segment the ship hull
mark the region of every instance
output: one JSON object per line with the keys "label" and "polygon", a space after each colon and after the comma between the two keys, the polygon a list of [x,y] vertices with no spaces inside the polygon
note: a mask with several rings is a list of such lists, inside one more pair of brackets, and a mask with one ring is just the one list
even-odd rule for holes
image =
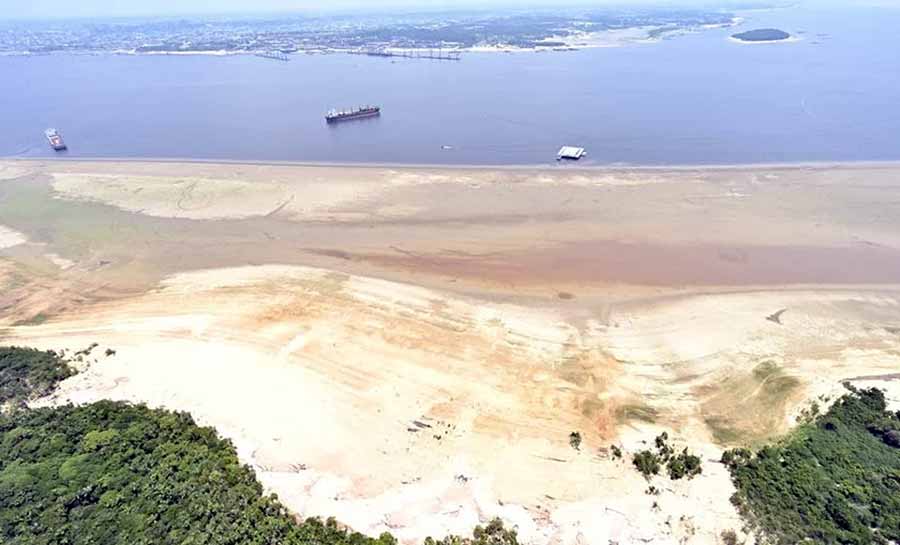
{"label": "ship hull", "polygon": [[331,124],[346,121],[356,120],[366,118],[376,117],[380,116],[380,111],[375,111],[373,112],[362,112],[339,116],[330,117],[326,117],[326,121]]}

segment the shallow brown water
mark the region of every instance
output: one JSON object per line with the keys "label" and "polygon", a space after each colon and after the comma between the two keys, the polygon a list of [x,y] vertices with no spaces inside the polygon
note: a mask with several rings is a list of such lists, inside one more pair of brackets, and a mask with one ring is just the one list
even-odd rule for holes
{"label": "shallow brown water", "polygon": [[800,284],[891,284],[900,282],[900,251],[891,248],[863,245],[852,247],[807,247],[803,246],[741,247],[703,245],[695,246],[671,246],[644,244],[628,244],[611,241],[585,241],[556,247],[487,257],[450,255],[367,255],[365,259],[387,267],[504,284],[530,285],[559,283],[570,284],[623,284],[661,286],[722,286]]}

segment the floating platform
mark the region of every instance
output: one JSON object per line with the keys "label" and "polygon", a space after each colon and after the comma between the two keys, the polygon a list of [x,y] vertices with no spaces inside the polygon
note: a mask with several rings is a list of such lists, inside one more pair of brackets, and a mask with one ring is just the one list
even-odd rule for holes
{"label": "floating platform", "polygon": [[585,149],[580,147],[564,146],[559,151],[557,155],[557,160],[560,161],[564,159],[569,160],[578,160],[587,154],[586,153]]}

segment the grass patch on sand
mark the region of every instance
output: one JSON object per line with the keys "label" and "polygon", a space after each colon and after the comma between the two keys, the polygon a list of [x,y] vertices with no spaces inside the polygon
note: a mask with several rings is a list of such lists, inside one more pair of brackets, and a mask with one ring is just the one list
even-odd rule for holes
{"label": "grass patch on sand", "polygon": [[49,316],[44,313],[40,312],[27,319],[18,321],[13,325],[18,327],[23,326],[34,326],[41,325],[45,323],[49,320]]}
{"label": "grass patch on sand", "polygon": [[783,369],[774,362],[766,361],[759,364],[748,374],[731,377],[703,391],[699,392],[704,399],[701,408],[704,421],[710,429],[716,442],[726,445],[742,444],[747,445],[758,444],[784,431],[787,409],[790,401],[797,393],[801,383],[796,377],[786,374]]}
{"label": "grass patch on sand", "polygon": [[623,424],[632,421],[639,421],[647,423],[655,423],[659,415],[659,411],[647,405],[641,404],[626,404],[616,408],[616,419],[618,423]]}

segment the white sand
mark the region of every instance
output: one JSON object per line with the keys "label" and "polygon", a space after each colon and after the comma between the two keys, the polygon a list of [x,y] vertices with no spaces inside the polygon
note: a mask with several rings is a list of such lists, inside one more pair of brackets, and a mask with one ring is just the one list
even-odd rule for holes
{"label": "white sand", "polygon": [[[372,535],[389,529],[408,542],[446,533],[466,533],[474,524],[498,515],[517,527],[526,543],[681,542],[713,544],[722,530],[741,527],[727,499],[733,491],[703,422],[705,412],[718,409],[725,377],[747,375],[759,361],[774,360],[804,386],[775,420],[778,431],[788,427],[794,408],[848,376],[884,374],[899,367],[900,337],[867,325],[900,306],[900,298],[892,292],[778,292],[688,297],[624,307],[610,315],[610,323],[588,322],[576,330],[554,311],[479,302],[413,286],[301,267],[266,266],[188,273],[169,278],[160,288],[136,299],[100,304],[39,326],[12,328],[10,339],[38,347],[78,349],[94,341],[118,351],[64,384],[55,402],[121,399],[188,411],[235,440],[244,459],[256,467],[264,484],[297,513],[334,517]],[[634,452],[663,429],[683,438],[706,459],[703,477],[687,483],[655,482],[664,492],[657,498],[644,494],[648,484],[627,465],[599,453],[613,441]],[[660,412],[658,427],[634,422],[611,438],[602,411],[585,420],[582,408],[590,398],[611,404],[645,404]],[[588,383],[574,377],[562,361],[586,357]],[[581,454],[567,445],[568,431],[578,429],[586,435]],[[779,326],[764,318],[781,307],[789,308]],[[746,403],[736,406],[766,412],[769,408]],[[608,347],[616,360],[604,359],[600,347]],[[417,421],[432,426],[415,432]],[[864,346],[870,355],[849,351]]]}
{"label": "white sand", "polygon": [[[333,516],[370,535],[390,530],[411,543],[430,535],[467,532],[477,523],[498,515],[518,527],[526,543],[631,542],[651,536],[672,544],[689,529],[665,525],[668,518],[686,516],[700,543],[713,543],[720,530],[739,526],[727,500],[730,484],[722,471],[712,467],[697,481],[672,485],[662,483],[659,512],[648,510],[654,499],[645,494],[646,482],[626,465],[597,454],[610,440],[599,436],[579,412],[577,398],[586,393],[556,377],[553,363],[563,358],[578,333],[551,312],[482,304],[411,286],[305,268],[268,266],[184,274],[171,278],[157,290],[135,300],[97,305],[89,312],[37,326],[13,328],[11,338],[37,347],[78,349],[99,341],[97,364],[63,384],[55,402],[84,402],[108,398],[142,402],[190,412],[235,440],[244,459],[256,466],[262,481],[294,510],[305,515]],[[634,450],[659,430],[638,428],[620,439]],[[580,454],[567,445],[568,431],[582,429],[586,441]],[[115,357],[99,357],[105,346],[117,350]],[[415,420],[433,426],[413,433]],[[714,459],[720,451],[711,445],[706,455]]]}
{"label": "white sand", "polygon": [[73,261],[62,257],[57,254],[53,253],[48,253],[44,256],[52,263],[62,270],[67,270],[75,266],[76,263]]}
{"label": "white sand", "polygon": [[26,237],[22,234],[18,232],[1,225],[0,226],[0,249],[4,249],[23,244],[27,241]]}

